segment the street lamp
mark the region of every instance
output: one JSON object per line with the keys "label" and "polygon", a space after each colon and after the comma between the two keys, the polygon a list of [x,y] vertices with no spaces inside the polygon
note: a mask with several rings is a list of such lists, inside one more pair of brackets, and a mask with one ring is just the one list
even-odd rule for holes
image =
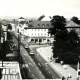
{"label": "street lamp", "polygon": [[19,30],[18,28],[18,56],[19,60],[18,58],[20,64],[21,63],[22,65],[22,58],[20,54],[20,50],[21,38],[21,34]]}
{"label": "street lamp", "polygon": [[80,56],[79,54],[78,59],[77,70],[77,80],[79,80],[80,74],[80,67],[79,66]]}
{"label": "street lamp", "polygon": [[19,28],[18,30],[18,51],[19,63],[20,61],[20,37]]}

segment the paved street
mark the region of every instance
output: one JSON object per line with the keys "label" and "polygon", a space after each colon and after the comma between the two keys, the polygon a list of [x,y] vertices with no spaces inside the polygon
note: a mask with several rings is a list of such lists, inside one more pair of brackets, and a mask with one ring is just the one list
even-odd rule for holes
{"label": "paved street", "polygon": [[[24,60],[25,64],[28,64],[28,76],[34,79],[45,79],[44,75],[42,73],[35,63],[31,58],[27,52],[22,45],[21,47],[20,45],[20,50],[22,57]],[[16,44],[18,43],[15,37],[14,36],[14,40]]]}
{"label": "paved street", "polygon": [[46,79],[53,79],[51,78],[55,79],[53,78],[57,79],[55,78],[59,79],[60,78],[55,72],[54,70],[53,72],[53,70],[47,63],[38,53],[36,50],[36,48],[32,48],[32,49],[35,54],[36,55],[32,56],[32,58],[37,65],[40,69],[43,74],[45,75]]}
{"label": "paved street", "polygon": [[[46,61],[37,53],[36,48],[33,48],[33,50],[35,54],[35,56],[32,57],[32,56],[29,56],[29,54],[25,51],[25,49],[23,48],[23,46],[21,46],[21,48],[20,48],[21,50],[20,51],[21,51],[21,54],[25,62],[25,64],[28,64],[29,70],[28,71],[29,71],[29,74],[32,74],[32,76],[30,75],[29,76],[33,77],[33,78],[42,79],[42,78],[46,78],[46,79],[58,79],[61,78],[56,74],[55,71],[52,70],[52,68],[46,63]],[[42,77],[40,76],[41,74],[44,75]],[[16,39],[14,40],[16,43],[17,41],[15,41]],[[35,73],[35,76],[34,73]],[[41,78],[38,77],[41,77]],[[31,58],[33,58],[31,59]],[[35,69],[33,70],[33,69]],[[17,43],[16,44],[17,44]],[[36,77],[37,76],[37,77]]]}
{"label": "paved street", "polygon": [[[67,79],[69,75],[69,73],[70,73],[72,77],[67,80],[76,80],[77,78],[77,71],[70,66],[66,64],[62,65],[59,63],[55,63],[54,59],[51,63],[50,60],[47,58],[52,56],[53,55],[48,55],[52,53],[51,46],[48,47],[42,47],[37,49],[38,52],[43,58],[44,59],[48,62],[48,65],[49,63],[53,70],[54,70],[61,76],[63,76]],[[65,65],[67,65],[67,68],[64,68]]]}

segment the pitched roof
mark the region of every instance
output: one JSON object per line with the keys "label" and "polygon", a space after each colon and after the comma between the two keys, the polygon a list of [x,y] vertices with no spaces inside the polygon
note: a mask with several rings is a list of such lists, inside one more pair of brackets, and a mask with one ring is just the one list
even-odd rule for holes
{"label": "pitched roof", "polygon": [[67,22],[66,27],[80,27],[80,26],[71,20]]}
{"label": "pitched roof", "polygon": [[18,18],[21,19],[25,19],[22,17]]}
{"label": "pitched roof", "polygon": [[31,27],[27,27],[30,28],[52,28],[52,26],[50,22],[51,21],[33,21],[31,25],[33,26]]}
{"label": "pitched roof", "polygon": [[49,16],[45,16],[41,21],[50,21],[51,20]]}

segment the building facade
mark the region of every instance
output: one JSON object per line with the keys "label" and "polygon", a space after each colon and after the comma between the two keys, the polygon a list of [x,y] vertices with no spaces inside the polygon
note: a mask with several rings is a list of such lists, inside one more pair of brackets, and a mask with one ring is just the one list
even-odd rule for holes
{"label": "building facade", "polygon": [[[34,21],[31,23],[31,27],[25,26],[26,27],[24,30],[24,26],[21,27],[20,25],[19,29],[20,31],[23,35],[28,37],[28,42],[33,43],[41,43],[39,44],[48,43],[52,43],[53,42],[52,39],[53,39],[50,34],[49,31],[50,27],[51,29],[52,27],[50,23],[50,21]],[[29,22],[29,24],[30,24],[30,23]]]}
{"label": "building facade", "polygon": [[[54,35],[53,38],[50,33],[50,29],[54,28],[53,27],[51,24],[50,20],[48,21],[44,20],[46,21],[42,20],[43,21],[36,20],[38,21],[30,21],[27,25],[26,23],[22,24],[19,23],[17,29],[18,27],[20,32],[23,36],[23,39],[25,35],[27,39],[27,42],[34,43],[43,43],[41,44],[46,43],[53,43],[54,39]],[[65,26],[67,29],[69,31],[74,29],[78,34],[79,36],[80,34],[80,25],[77,24],[71,20],[67,22],[66,21],[66,26]]]}

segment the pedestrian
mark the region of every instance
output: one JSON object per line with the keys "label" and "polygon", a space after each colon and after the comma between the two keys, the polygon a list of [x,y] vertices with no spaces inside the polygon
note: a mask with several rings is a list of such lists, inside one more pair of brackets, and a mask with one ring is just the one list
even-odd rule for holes
{"label": "pedestrian", "polygon": [[68,77],[71,78],[71,75],[70,72]]}
{"label": "pedestrian", "polygon": [[62,80],[65,80],[65,77],[63,75]]}

